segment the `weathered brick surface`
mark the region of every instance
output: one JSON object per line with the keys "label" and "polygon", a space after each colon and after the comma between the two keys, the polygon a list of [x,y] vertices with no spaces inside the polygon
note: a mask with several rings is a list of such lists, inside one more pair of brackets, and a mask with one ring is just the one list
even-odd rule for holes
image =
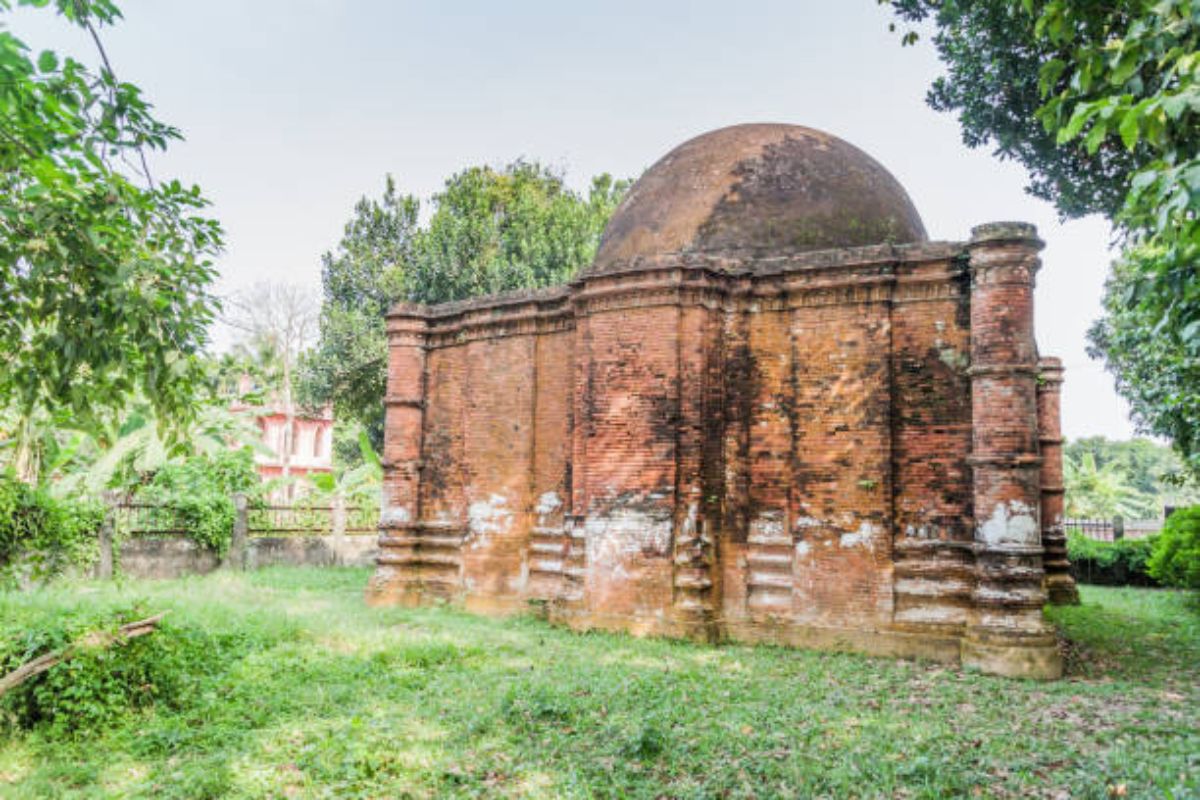
{"label": "weathered brick surface", "polygon": [[972,340],[972,450],[977,578],[963,655],[966,663],[995,670],[998,658],[1014,662],[997,670],[1020,674],[1026,666],[1010,656],[1014,652],[1051,673],[1062,671],[1054,635],[1041,615],[1046,598],[1042,562],[1040,468],[1036,390],[1038,359],[1033,331],[1033,287],[1041,245],[1032,226],[1016,223],[1002,223],[976,227],[969,249],[972,286],[971,324]]}
{"label": "weathered brick surface", "polygon": [[1039,441],[1042,460],[1040,477],[1043,562],[1046,590],[1050,602],[1057,604],[1078,604],[1080,600],[1077,587],[1070,571],[1063,520],[1065,494],[1062,457],[1063,438],[1061,432],[1061,387],[1063,380],[1063,368],[1060,358],[1043,358],[1039,364],[1037,399],[1039,426]]}
{"label": "weathered brick surface", "polygon": [[588,461],[581,514],[587,549],[586,599],[588,612],[603,622],[615,617],[648,620],[667,614],[672,598],[671,534],[676,497],[676,462],[679,415],[679,310],[668,306],[623,307],[622,298],[600,299],[589,312],[589,340],[582,405],[576,415],[586,426]]}
{"label": "weathered brick surface", "polygon": [[[428,311],[416,346],[411,322],[395,322],[387,435],[388,507],[377,597],[457,596],[478,609],[514,609],[535,598],[571,624],[714,638],[724,636],[828,644],[819,631],[872,631],[882,651],[945,653],[944,642],[972,630],[992,642],[998,631],[1031,640],[1046,634],[1040,618],[1042,542],[1011,518],[1028,505],[1031,521],[1054,497],[1042,494],[1042,481],[1054,479],[1038,456],[1055,438],[1037,427],[1036,356],[1029,327],[1032,266],[1028,253],[1004,242],[972,284],[963,246],[951,245],[887,249],[882,258],[847,252],[830,266],[804,259],[754,278],[726,276],[686,263],[580,282],[571,289],[572,299],[499,306],[493,313]],[[1056,393],[1042,392],[1041,425],[1054,422]],[[412,549],[395,542],[390,525],[411,530]],[[981,526],[998,517],[1007,525],[990,541]],[[387,564],[389,551],[409,559]]]}
{"label": "weathered brick surface", "polygon": [[870,246],[809,252],[660,253],[586,272],[567,288],[424,308],[400,307],[392,314],[381,553],[370,596],[379,603],[448,598],[481,610],[512,611],[535,603],[552,618],[577,627],[604,627],[715,640],[728,637],[964,661],[993,672],[1048,677],[1060,668],[1042,613],[1048,564],[1060,571],[1061,462],[1055,363],[1038,358],[1031,325],[1038,242],[1030,226],[1002,224],[978,228],[972,242]]}
{"label": "weathered brick surface", "polygon": [[865,625],[889,623],[892,603],[891,579],[890,358],[890,320],[887,305],[879,301],[828,305],[822,303],[793,310],[792,345],[795,361],[795,446],[791,448],[794,517],[790,522],[796,556],[794,596],[795,617],[802,621],[829,626],[853,624]]}

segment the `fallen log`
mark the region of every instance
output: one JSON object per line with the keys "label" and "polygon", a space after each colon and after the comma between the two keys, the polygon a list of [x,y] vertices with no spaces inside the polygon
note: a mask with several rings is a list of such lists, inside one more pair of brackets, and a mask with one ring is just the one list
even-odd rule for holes
{"label": "fallen log", "polygon": [[93,631],[62,650],[42,655],[29,661],[0,678],[0,696],[30,679],[69,659],[82,650],[123,644],[127,641],[153,632],[167,612],[163,612],[147,618],[120,626],[115,632]]}

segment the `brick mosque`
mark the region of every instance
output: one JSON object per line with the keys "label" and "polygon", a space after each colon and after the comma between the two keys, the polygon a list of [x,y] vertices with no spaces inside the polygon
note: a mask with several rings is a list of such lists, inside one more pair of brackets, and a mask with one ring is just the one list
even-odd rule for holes
{"label": "brick mosque", "polygon": [[1061,525],[1060,361],[1038,356],[1033,327],[1034,284],[1041,244],[1032,225],[1006,222],[979,225],[966,242],[928,242],[922,221],[901,185],[869,155],[830,135],[797,125],[732,126],[694,138],[667,154],[637,181],[611,219],[592,264],[567,285],[431,306],[399,304],[388,315],[389,358],[380,553],[367,598],[376,603],[454,602],[488,614],[536,610],[565,625],[715,641],[767,642],[956,662],[996,674],[1048,678],[1061,675],[1061,657],[1042,605],[1076,600]]}

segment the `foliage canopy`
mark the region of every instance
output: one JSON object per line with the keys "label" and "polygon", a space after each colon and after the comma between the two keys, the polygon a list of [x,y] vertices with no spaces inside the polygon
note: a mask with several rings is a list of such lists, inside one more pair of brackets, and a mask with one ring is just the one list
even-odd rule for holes
{"label": "foliage canopy", "polygon": [[1177,510],[1167,520],[1155,543],[1154,551],[1147,565],[1149,573],[1164,584],[1193,589],[1200,589],[1200,505]]}
{"label": "foliage canopy", "polygon": [[[1065,0],[879,0],[891,6],[902,21],[935,23],[934,43],[948,70],[934,85],[927,99],[932,107],[957,113],[968,146],[994,145],[999,157],[1019,160],[1031,173],[1030,192],[1053,202],[1065,217],[1099,212],[1110,218],[1124,246],[1122,261],[1108,287],[1105,317],[1091,334],[1095,352],[1105,357],[1142,428],[1171,438],[1193,470],[1200,469],[1200,405],[1195,378],[1200,353],[1200,0],[1129,0],[1117,3]],[[909,30],[904,41],[915,41],[916,33]]]}
{"label": "foliage canopy", "polygon": [[189,536],[196,543],[221,555],[226,553],[231,540],[236,511],[233,496],[241,492],[254,502],[260,498],[263,488],[255,467],[251,448],[245,447],[238,450],[225,450],[194,456],[182,461],[166,464],[156,472],[150,482],[138,491],[137,498],[141,501],[170,507]]}
{"label": "foliage canopy", "polygon": [[1067,517],[1086,518],[1110,518],[1119,515],[1129,519],[1160,518],[1165,507],[1176,507],[1200,502],[1200,490],[1184,471],[1180,458],[1168,448],[1148,439],[1116,441],[1100,437],[1086,437],[1069,441],[1063,451],[1066,485]]}
{"label": "foliage canopy", "polygon": [[[69,23],[86,31],[97,45],[102,66],[95,72],[79,61],[47,50],[36,55],[0,21],[0,355],[0,390],[27,419],[39,408],[65,409],[81,420],[119,406],[139,387],[165,420],[188,417],[193,391],[204,375],[198,356],[217,303],[207,288],[215,274],[211,259],[223,243],[221,227],[201,214],[207,202],[198,189],[173,181],[153,182],[144,155],[182,137],[178,130],[156,119],[136,85],[118,80],[100,42],[99,31],[119,20],[120,12],[111,0],[55,0],[53,7]],[[18,0],[18,5],[44,7],[50,0]],[[12,10],[13,0],[0,0],[0,14]]]}
{"label": "foliage canopy", "polygon": [[[399,193],[390,175],[379,200],[364,197],[356,204],[337,250],[323,255],[323,297],[318,345],[304,363],[300,395],[311,407],[332,401],[338,420],[363,424],[376,448],[382,443],[382,402],[386,380],[384,315],[396,301],[436,303],[516,289],[541,287],[565,282],[593,258],[602,230],[629,185],[606,174],[595,177],[585,195],[567,188],[562,175],[536,162],[518,161],[503,168],[471,167],[451,176],[432,201],[433,211],[427,224],[421,225],[419,199]],[[343,455],[359,451],[352,435],[344,439]]]}

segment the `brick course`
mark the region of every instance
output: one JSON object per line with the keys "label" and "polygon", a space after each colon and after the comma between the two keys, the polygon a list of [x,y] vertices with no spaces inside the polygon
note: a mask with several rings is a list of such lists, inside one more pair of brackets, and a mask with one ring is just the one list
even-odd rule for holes
{"label": "brick course", "polygon": [[1060,366],[1038,359],[1031,325],[1038,243],[1031,227],[1008,223],[978,228],[970,243],[921,243],[764,254],[666,252],[586,272],[566,288],[429,307],[400,306],[391,313],[385,492],[379,567],[369,593],[372,601],[414,603],[446,598],[486,612],[537,608],[564,624],[717,640],[769,641],[960,661],[1001,674],[1053,677],[1061,670],[1052,636],[1041,617],[1046,570],[1063,575],[1056,533],[1056,480],[1061,482],[1057,394]]}

